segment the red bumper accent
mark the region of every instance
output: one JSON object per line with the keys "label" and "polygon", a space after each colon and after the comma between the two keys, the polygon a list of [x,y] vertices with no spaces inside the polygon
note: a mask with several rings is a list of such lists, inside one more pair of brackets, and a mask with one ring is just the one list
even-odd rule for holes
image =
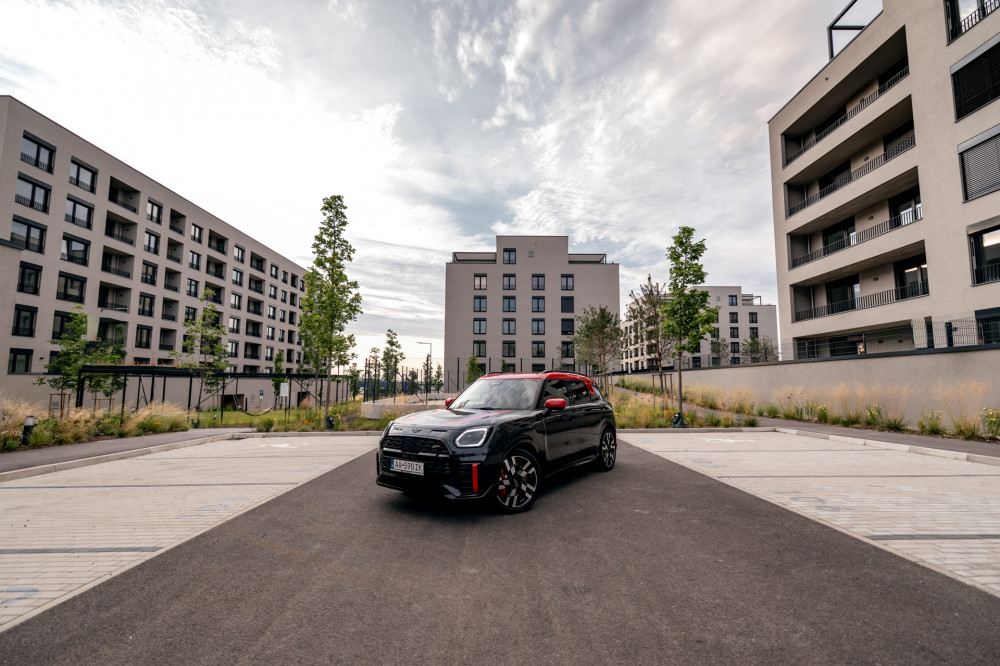
{"label": "red bumper accent", "polygon": [[473,493],[478,493],[478,486],[479,488],[478,479],[478,463],[472,463],[472,483]]}

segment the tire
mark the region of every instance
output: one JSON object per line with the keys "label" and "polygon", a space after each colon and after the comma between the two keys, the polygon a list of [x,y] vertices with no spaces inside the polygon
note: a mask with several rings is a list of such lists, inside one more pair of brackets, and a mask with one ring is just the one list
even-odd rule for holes
{"label": "tire", "polygon": [[497,488],[493,496],[496,507],[503,513],[516,513],[525,511],[534,503],[541,486],[541,470],[535,457],[530,453],[522,449],[517,449],[508,454],[501,463],[498,478]]}
{"label": "tire", "polygon": [[605,428],[602,432],[598,447],[598,456],[595,464],[600,471],[610,471],[615,465],[617,454],[617,443],[615,431],[609,428]]}

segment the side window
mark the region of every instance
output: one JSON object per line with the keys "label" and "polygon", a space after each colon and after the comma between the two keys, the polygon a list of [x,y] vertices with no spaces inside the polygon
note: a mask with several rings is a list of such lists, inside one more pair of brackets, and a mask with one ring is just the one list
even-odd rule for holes
{"label": "side window", "polygon": [[542,404],[549,399],[557,398],[566,400],[567,404],[571,404],[569,389],[565,380],[558,379],[554,380],[545,380],[545,384],[542,396]]}
{"label": "side window", "polygon": [[573,380],[569,382],[569,389],[572,399],[570,403],[574,405],[583,404],[591,401],[592,397],[586,385],[586,383],[580,380]]}

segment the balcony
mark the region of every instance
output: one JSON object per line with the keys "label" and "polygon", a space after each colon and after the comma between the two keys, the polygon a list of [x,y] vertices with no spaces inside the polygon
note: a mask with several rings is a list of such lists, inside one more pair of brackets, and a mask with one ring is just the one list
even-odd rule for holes
{"label": "balcony", "polygon": [[160,343],[159,346],[159,350],[164,351],[173,351],[174,349],[174,345],[172,344]]}
{"label": "balcony", "polygon": [[164,313],[161,316],[163,320],[170,321],[176,321],[176,316],[172,314]]}
{"label": "balcony", "polygon": [[112,229],[107,229],[105,234],[106,236],[125,243],[131,246],[135,246],[135,241]]}
{"label": "balcony", "polygon": [[979,267],[974,269],[974,284],[978,285],[996,282],[1000,282],[1000,263],[999,263]]}
{"label": "balcony", "polygon": [[125,200],[116,198],[110,198],[109,196],[109,201],[114,204],[125,209],[130,211],[133,213],[137,213],[137,208],[134,206],[126,202]]}
{"label": "balcony", "polygon": [[915,147],[915,133],[911,130],[886,146],[885,151],[859,168],[842,176],[813,195],[789,207],[786,219],[846,186],[852,182],[864,176],[907,151]]}
{"label": "balcony", "polygon": [[169,225],[169,229],[173,232],[177,233],[183,236],[184,234],[184,230],[183,226],[177,225],[172,222]]}
{"label": "balcony", "polygon": [[249,352],[249,351],[244,354],[244,358],[249,359],[255,360],[259,360],[260,356],[259,352]]}
{"label": "balcony", "polygon": [[181,263],[182,261],[180,257],[175,255],[170,254],[166,254],[166,258],[171,261],[178,263]]}
{"label": "balcony", "polygon": [[799,322],[821,317],[834,315],[855,310],[866,309],[886,305],[913,298],[930,295],[928,281],[912,283],[898,288],[866,295],[853,299],[831,303],[826,305],[795,312],[794,321]]}
{"label": "balcony", "polygon": [[131,273],[125,270],[117,268],[108,263],[101,263],[101,271],[109,273],[121,277],[128,279],[132,278],[131,277]]}
{"label": "balcony", "polygon": [[98,308],[118,312],[129,313],[129,306],[126,304],[120,304],[107,300],[98,300]]}
{"label": "balcony", "polygon": [[957,16],[950,19],[951,24],[950,41],[953,41],[969,30],[998,8],[1000,5],[1000,0],[982,0],[978,7],[962,20],[954,20]]}
{"label": "balcony", "polygon": [[874,92],[861,100],[858,104],[845,114],[836,120],[828,127],[817,133],[816,137],[806,143],[797,151],[787,157],[784,166],[786,167],[795,160],[831,134],[841,126],[850,120],[893,87],[910,73],[907,65],[899,72],[882,85]]}
{"label": "balcony", "polygon": [[167,283],[163,285],[165,289],[176,292],[179,292],[179,286]]}
{"label": "balcony", "polygon": [[913,211],[909,211],[864,230],[852,234],[849,238],[835,242],[799,257],[792,258],[791,265],[792,269],[812,262],[845,249],[876,238],[914,222],[922,219],[922,207],[918,204]]}
{"label": "balcony", "polygon": [[249,287],[249,290],[254,292],[256,293],[263,294],[264,292],[263,285],[258,286],[254,286],[252,283]]}

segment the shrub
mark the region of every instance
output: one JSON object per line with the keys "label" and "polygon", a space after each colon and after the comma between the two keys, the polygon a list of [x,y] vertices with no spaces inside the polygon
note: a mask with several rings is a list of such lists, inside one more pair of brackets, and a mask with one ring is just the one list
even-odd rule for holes
{"label": "shrub", "polygon": [[774,418],[778,417],[780,413],[780,409],[778,405],[772,402],[764,406],[763,414],[770,418]]}
{"label": "shrub", "polygon": [[882,412],[881,408],[877,403],[873,403],[866,408],[864,422],[866,426],[872,427],[876,427],[880,426],[882,419]]}
{"label": "shrub", "polygon": [[264,416],[258,423],[256,428],[258,432],[270,432],[274,427],[275,423],[273,418],[269,416]]}
{"label": "shrub", "polygon": [[721,415],[720,421],[720,425],[725,428],[730,428],[735,426],[736,424],[733,414],[726,412]]}
{"label": "shrub", "polygon": [[995,409],[983,408],[982,419],[984,432],[987,437],[993,439],[1000,439],[1000,409]]}
{"label": "shrub", "polygon": [[952,385],[939,384],[936,391],[936,396],[940,399],[951,422],[955,434],[964,439],[974,439],[980,434],[981,415],[984,408],[983,401],[988,390],[984,383],[973,380],[968,380]]}
{"label": "shrub", "polygon": [[802,407],[798,404],[793,402],[791,398],[781,407],[781,415],[783,419],[792,420],[802,420],[804,415]]}
{"label": "shrub", "polygon": [[748,415],[743,420],[743,426],[748,427],[757,427],[758,423],[757,417],[753,415]]}
{"label": "shrub", "polygon": [[705,417],[704,421],[707,426],[716,427],[720,426],[722,423],[722,421],[718,414],[714,412],[708,412]]}
{"label": "shrub", "polygon": [[28,446],[33,448],[38,447],[42,447],[50,445],[52,441],[51,435],[43,428],[35,426],[28,438]]}
{"label": "shrub", "polygon": [[825,405],[819,405],[816,409],[815,415],[816,419],[819,423],[827,423],[830,419],[828,409]]}

